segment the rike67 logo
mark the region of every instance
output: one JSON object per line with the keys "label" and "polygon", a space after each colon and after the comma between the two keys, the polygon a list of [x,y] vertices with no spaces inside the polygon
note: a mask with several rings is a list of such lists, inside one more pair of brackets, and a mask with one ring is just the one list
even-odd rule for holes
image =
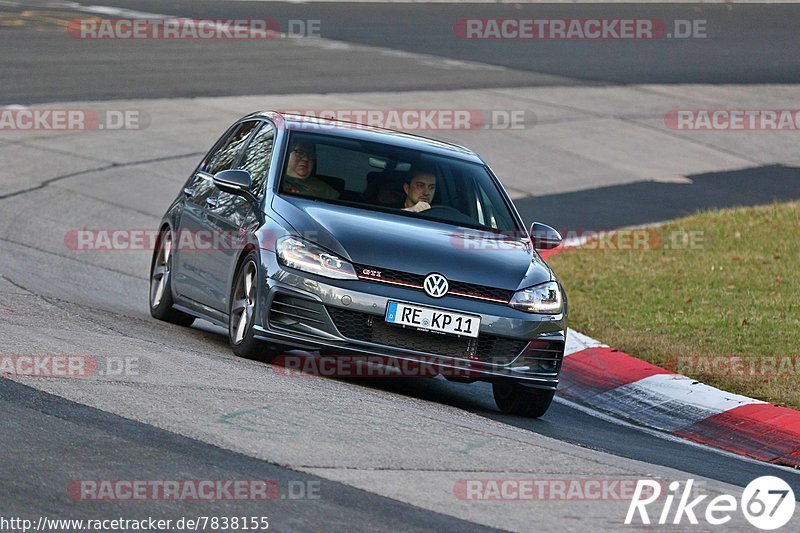
{"label": "rike67 logo", "polygon": [[723,525],[731,521],[738,508],[750,524],[761,530],[774,530],[782,527],[790,521],[794,513],[796,503],[794,492],[788,483],[776,476],[762,476],[750,482],[745,488],[739,502],[733,495],[723,494],[706,501],[708,494],[701,494],[693,498],[693,488],[694,480],[689,479],[681,490],[681,483],[677,481],[671,482],[668,487],[669,492],[662,498],[662,487],[659,482],[652,480],[638,480],[624,523],[629,524],[638,522],[649,525],[652,521],[649,512],[655,512],[652,520],[660,525],[669,524],[677,525],[687,522],[693,525],[699,524],[698,517],[704,518],[705,522],[713,526]]}

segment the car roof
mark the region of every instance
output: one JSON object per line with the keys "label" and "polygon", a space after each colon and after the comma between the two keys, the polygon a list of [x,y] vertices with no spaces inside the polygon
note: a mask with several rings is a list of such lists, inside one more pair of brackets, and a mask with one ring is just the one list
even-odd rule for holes
{"label": "car roof", "polygon": [[431,152],[481,164],[485,164],[481,158],[473,151],[457,144],[432,139],[404,132],[357,123],[311,116],[301,115],[271,111],[262,111],[248,116],[247,118],[263,117],[272,119],[278,122],[283,122],[287,130],[293,131],[316,132],[322,134],[333,135],[356,140],[374,142],[379,142],[405,148]]}

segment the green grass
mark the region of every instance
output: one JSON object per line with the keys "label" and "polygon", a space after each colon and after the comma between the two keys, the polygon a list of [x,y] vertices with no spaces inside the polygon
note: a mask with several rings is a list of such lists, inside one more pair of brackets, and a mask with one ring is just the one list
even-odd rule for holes
{"label": "green grass", "polygon": [[[800,201],[765,206],[710,211],[675,221],[650,231],[650,242],[658,242],[658,235],[665,245],[651,249],[603,250],[578,248],[557,254],[549,261],[567,289],[571,327],[642,359],[684,373],[725,390],[800,409],[800,369],[795,366],[761,376],[734,376],[713,372],[686,372],[686,367],[677,368],[676,358],[691,356],[749,356],[754,357],[795,356],[795,363],[800,360]],[[694,246],[675,247],[671,235],[694,235]]]}

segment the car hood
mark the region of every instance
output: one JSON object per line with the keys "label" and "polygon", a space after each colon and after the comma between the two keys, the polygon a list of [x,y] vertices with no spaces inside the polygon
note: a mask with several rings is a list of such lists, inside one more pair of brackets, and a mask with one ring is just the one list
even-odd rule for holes
{"label": "car hood", "polygon": [[438,272],[453,280],[511,290],[527,287],[554,279],[551,270],[532,249],[528,240],[511,239],[506,236],[422,219],[298,198],[274,196],[273,209],[293,227],[302,238],[316,243],[357,264],[424,275],[433,272]]}

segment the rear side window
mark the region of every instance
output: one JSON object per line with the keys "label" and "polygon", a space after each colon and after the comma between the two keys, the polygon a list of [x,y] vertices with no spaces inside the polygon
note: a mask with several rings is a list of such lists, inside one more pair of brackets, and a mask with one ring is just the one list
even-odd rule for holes
{"label": "rear side window", "polygon": [[258,122],[252,121],[243,123],[236,127],[218,146],[214,153],[210,155],[205,164],[203,170],[209,174],[213,175],[224,170],[229,170],[237,159],[245,144],[250,134]]}

